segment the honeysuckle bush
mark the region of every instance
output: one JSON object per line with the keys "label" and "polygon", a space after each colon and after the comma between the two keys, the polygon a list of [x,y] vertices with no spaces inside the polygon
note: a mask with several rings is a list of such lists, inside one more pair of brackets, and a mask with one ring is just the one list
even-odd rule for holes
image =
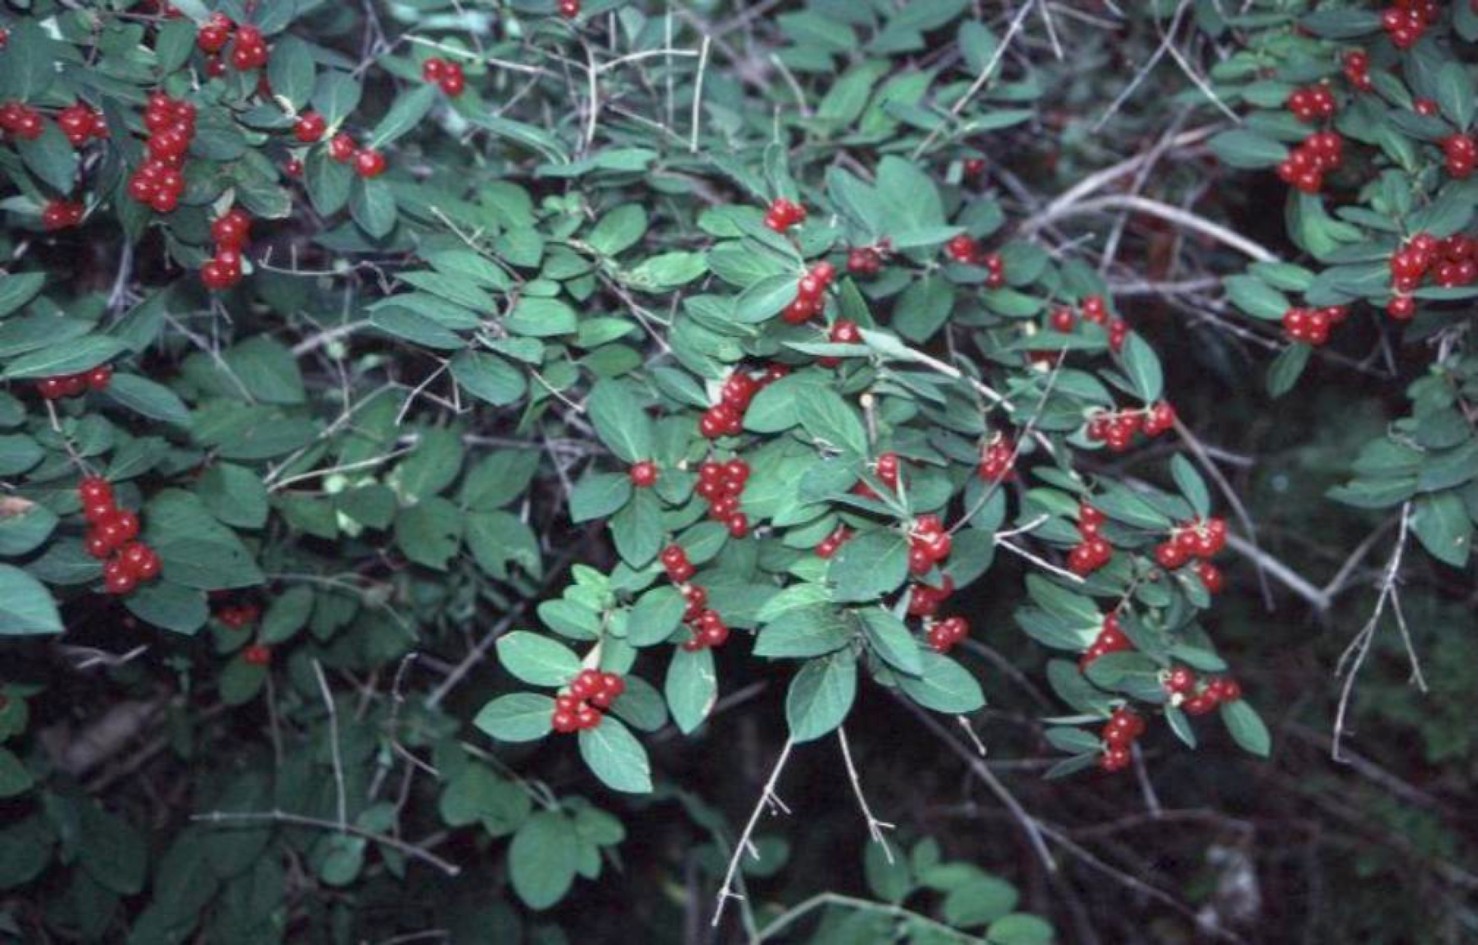
{"label": "honeysuckle bush", "polygon": [[[816,1],[754,12],[739,5],[595,2],[191,3],[46,4],[6,12],[0,70],[5,268],[0,292],[0,685],[0,935],[107,941],[561,941],[710,922],[749,941],[1052,941],[1051,899],[1017,890],[1010,860],[971,862],[917,824],[890,833],[866,801],[872,766],[900,748],[897,727],[853,723],[871,699],[978,766],[1003,637],[1023,632],[1047,653],[1036,756],[1064,784],[1132,782],[1221,729],[1256,758],[1271,736],[1211,636],[1231,497],[1156,351],[1091,244],[1058,238],[1029,187],[1056,187],[1052,168],[1102,156],[1058,143],[1061,103],[1085,100],[1049,40],[1023,40],[1032,6]],[[1469,16],[1458,3],[1397,52],[1368,8],[1279,3],[1235,17],[1198,4],[1196,28],[1244,47],[1174,100],[1229,128],[1211,146],[1231,166],[1271,169],[1331,121],[1344,163],[1289,197],[1293,248],[1226,280],[1229,302],[1258,320],[1308,310],[1272,370],[1274,393],[1291,388],[1323,330],[1391,301],[1389,258],[1402,237],[1462,233],[1474,203],[1439,142],[1472,118]],[[1434,372],[1412,389],[1417,413],[1363,459],[1341,499],[1410,509],[1400,520],[1437,559],[1462,566],[1473,509],[1471,421],[1462,400],[1463,287],[1415,285],[1410,341],[1434,340]],[[789,763],[841,750],[831,777],[856,796],[852,891],[791,879],[820,852],[755,828]],[[684,891],[581,914],[625,873],[656,810],[698,848],[661,880]],[[763,702],[773,751],[761,767],[714,746],[726,712]],[[697,754],[747,785],[753,817],[724,810],[674,773]],[[1310,124],[1284,109],[1295,90],[1341,74],[1358,38],[1373,90],[1302,96]],[[1144,26],[1176,12],[1105,7],[1052,27],[1086,48],[1101,15]],[[1416,91],[1437,101],[1436,125],[1394,117]],[[1006,601],[1017,626],[980,619],[979,601]],[[1038,857],[1044,825],[1012,806]],[[1304,161],[1336,153],[1326,136]]]}

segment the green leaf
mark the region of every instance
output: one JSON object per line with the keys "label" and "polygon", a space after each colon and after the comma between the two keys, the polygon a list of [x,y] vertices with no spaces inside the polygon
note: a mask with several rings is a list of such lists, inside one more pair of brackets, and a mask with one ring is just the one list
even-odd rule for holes
{"label": "green leaf", "polygon": [[642,291],[656,293],[667,292],[693,281],[708,271],[707,263],[704,254],[679,251],[655,255],[644,260],[624,275],[624,281],[632,287]]}
{"label": "green leaf", "polygon": [[437,570],[446,570],[461,544],[465,523],[461,510],[451,502],[439,496],[432,496],[398,513],[394,525],[396,544],[412,562]]}
{"label": "green leaf", "polygon": [[207,623],[210,615],[205,591],[180,584],[167,578],[140,586],[124,599],[124,605],[131,614],[152,625],[177,633],[188,635],[194,634]]}
{"label": "green leaf", "polygon": [[629,793],[649,793],[652,789],[650,766],[646,750],[620,720],[607,715],[596,728],[580,731],[578,738],[580,753],[586,764],[601,781],[613,790]]}
{"label": "green leaf", "polygon": [[108,361],[126,350],[125,345],[115,338],[93,334],[44,348],[21,356],[12,361],[1,376],[7,379],[27,379],[81,373]]}
{"label": "green leaf", "polygon": [[1244,699],[1234,701],[1221,704],[1219,711],[1222,719],[1232,737],[1244,750],[1262,757],[1269,757],[1271,744],[1269,731],[1260,716]]}
{"label": "green leaf", "polygon": [[907,577],[908,540],[901,533],[890,530],[875,530],[858,535],[844,544],[832,560],[827,575],[835,586],[835,599],[842,602],[872,601],[897,589]]}
{"label": "green leaf", "polygon": [[1232,167],[1247,169],[1261,169],[1275,166],[1288,157],[1288,148],[1277,141],[1252,131],[1244,130],[1230,130],[1218,134],[1210,140],[1209,145],[1222,162]]}
{"label": "green leaf", "polygon": [[1410,523],[1412,529],[1425,549],[1438,560],[1457,568],[1465,567],[1469,559],[1472,541],[1473,523],[1458,492],[1451,490],[1421,495],[1414,500]]}
{"label": "green leaf", "polygon": [[267,75],[273,95],[286,98],[295,109],[301,110],[308,102],[314,90],[315,70],[312,54],[308,45],[294,36],[285,36],[274,42],[268,66]]}
{"label": "green leaf", "polygon": [[353,114],[358,107],[362,92],[361,84],[346,72],[333,71],[326,72],[319,77],[312,98],[313,107],[324,116],[330,126],[335,126]]}
{"label": "green leaf", "polygon": [[10,565],[0,565],[0,636],[9,636],[62,633],[63,626],[54,600],[45,586],[25,572]]}
{"label": "green leaf", "polygon": [[1151,403],[1158,400],[1163,392],[1163,375],[1159,360],[1153,349],[1138,334],[1130,333],[1126,339],[1119,355],[1119,360],[1137,396],[1145,403]]}
{"label": "green leaf", "polygon": [[943,713],[962,714],[978,710],[985,705],[985,698],[977,680],[957,662],[940,654],[920,648],[919,654],[923,665],[919,676],[898,676],[899,686],[913,701],[924,707]]}
{"label": "green leaf", "polygon": [[1053,928],[1050,924],[1038,916],[1027,913],[1012,913],[1001,918],[992,923],[987,930],[987,941],[992,945],[1052,945],[1056,938]]}
{"label": "green leaf", "polygon": [[632,499],[610,519],[610,532],[618,552],[626,563],[635,568],[644,567],[656,557],[661,548],[664,534],[660,502],[649,489],[635,489]]}
{"label": "green leaf", "polygon": [[450,369],[453,377],[460,386],[470,394],[495,406],[508,406],[521,400],[526,393],[527,385],[523,373],[496,355],[468,350],[459,353],[451,360]]}
{"label": "green leaf", "polygon": [[1019,896],[1015,888],[1005,881],[991,876],[975,875],[949,890],[942,907],[944,917],[952,926],[969,927],[984,925],[1006,916],[1018,904]]}
{"label": "green leaf", "polygon": [[856,657],[850,650],[841,650],[831,655],[808,661],[791,681],[786,697],[786,716],[792,740],[799,743],[814,740],[830,733],[843,723],[856,696]]}
{"label": "green leaf", "polygon": [[1211,511],[1211,502],[1206,484],[1192,464],[1183,456],[1178,454],[1171,459],[1171,473],[1182,494],[1190,504],[1198,517],[1205,518],[1209,516]]}
{"label": "green leaf", "polygon": [[648,646],[664,642],[676,631],[681,624],[686,605],[685,597],[673,587],[659,587],[644,593],[632,609],[627,626],[627,642],[636,647]]}
{"label": "green leaf", "polygon": [[684,734],[691,734],[703,723],[717,700],[717,680],[712,651],[706,648],[690,651],[679,647],[674,649],[665,680],[664,693],[673,721]]}
{"label": "green leaf", "polygon": [[506,329],[514,334],[530,337],[547,337],[576,332],[578,325],[577,315],[569,304],[559,299],[525,296],[519,300],[505,322]]}
{"label": "green leaf", "polygon": [[211,514],[225,524],[238,528],[259,529],[265,524],[269,511],[269,495],[260,475],[245,467],[228,463],[216,463],[205,470],[196,483],[195,491]]}
{"label": "green leaf", "polygon": [[165,386],[132,374],[120,373],[114,375],[107,389],[108,396],[123,406],[142,416],[168,423],[188,425],[190,417],[189,410],[181,399]]}
{"label": "green leaf", "polygon": [[795,298],[798,277],[792,273],[783,273],[765,277],[749,286],[739,295],[734,304],[734,320],[746,324],[754,324],[768,320],[778,314]]}
{"label": "green leaf", "polygon": [[866,455],[868,448],[866,431],[858,413],[830,388],[815,385],[798,388],[797,415],[800,423],[812,437],[858,455]]}
{"label": "green leaf", "polygon": [[553,811],[541,811],[532,815],[516,833],[508,850],[509,878],[516,894],[529,908],[537,910],[547,909],[563,898],[573,884],[577,869],[579,840],[571,821],[561,813]]}
{"label": "green leaf", "polygon": [[7,749],[0,748],[0,798],[10,798],[30,790],[34,785],[34,778],[19,758]]}
{"label": "green leaf", "polygon": [[276,644],[289,640],[307,623],[315,601],[315,595],[312,587],[301,585],[292,588],[272,598],[262,618],[259,636],[262,643]]}
{"label": "green leaf", "polygon": [[580,672],[581,661],[575,653],[561,643],[536,633],[520,631],[503,635],[496,641],[496,648],[500,663],[515,677],[532,685],[553,687],[564,686]]}
{"label": "green leaf", "polygon": [[514,693],[497,698],[485,704],[473,720],[474,726],[491,737],[500,741],[515,743],[540,740],[551,732],[551,720],[555,704],[551,697],[534,693]]}
{"label": "green leaf", "polygon": [[573,522],[578,523],[592,520],[610,515],[623,507],[630,501],[634,488],[629,475],[622,473],[592,473],[581,480],[569,494],[570,514]]}
{"label": "green leaf", "polygon": [[753,650],[754,655],[767,658],[810,658],[832,653],[845,647],[853,638],[854,632],[841,611],[827,604],[796,606],[781,613],[762,628],[757,636]]}
{"label": "green leaf", "polygon": [[419,125],[441,93],[435,84],[425,82],[398,96],[389,110],[370,134],[368,146],[375,149],[383,149]]}
{"label": "green leaf", "polygon": [[1314,35],[1332,39],[1350,39],[1373,33],[1381,28],[1380,12],[1355,8],[1342,8],[1315,12],[1305,15],[1299,22],[1303,28]]}
{"label": "green leaf", "polygon": [[55,122],[45,122],[41,136],[33,140],[11,139],[29,170],[51,187],[64,194],[71,193],[75,187],[79,160],[78,154]]}
{"label": "green leaf", "polygon": [[306,403],[307,396],[303,378],[296,358],[287,346],[265,335],[258,335],[235,344],[223,353],[223,359],[254,399],[266,403],[292,405]]}
{"label": "green leaf", "polygon": [[1280,321],[1291,306],[1286,296],[1259,278],[1248,275],[1240,275],[1227,278],[1223,283],[1230,301],[1249,316],[1268,321]]}
{"label": "green leaf", "polygon": [[1312,347],[1306,344],[1296,343],[1286,346],[1269,365],[1266,382],[1269,395],[1275,398],[1280,397],[1292,390],[1308,363],[1312,352]]}
{"label": "green leaf", "polygon": [[501,777],[482,764],[468,764],[450,779],[439,798],[438,811],[448,826],[457,827],[480,824],[494,837],[513,833],[528,820],[533,800],[522,787],[507,778]]}
{"label": "green leaf", "polygon": [[390,185],[380,178],[361,178],[351,186],[350,207],[351,215],[357,224],[372,238],[378,239],[388,235],[395,226],[398,212],[395,197]]}
{"label": "green leaf", "polygon": [[605,256],[614,256],[636,244],[647,230],[648,220],[646,211],[640,204],[628,203],[614,208],[603,216],[585,237],[585,241],[595,250]]}
{"label": "green leaf", "polygon": [[197,496],[175,489],[166,489],[155,496],[146,507],[144,517],[145,537],[161,557],[163,575],[171,581],[202,590],[214,590],[259,585],[265,580],[255,561],[235,533],[218,522]]}
{"label": "green leaf", "polygon": [[9,315],[28,303],[39,293],[45,282],[46,272],[25,272],[0,275],[0,317]]}
{"label": "green leaf", "polygon": [[1436,83],[1436,98],[1443,115],[1461,130],[1466,131],[1473,122],[1475,101],[1473,76],[1467,66],[1457,62],[1447,62],[1438,73]]}
{"label": "green leaf", "polygon": [[918,642],[904,623],[890,612],[881,608],[863,608],[859,613],[868,643],[873,650],[882,660],[901,672],[916,677],[922,673],[923,666]]}
{"label": "green leaf", "polygon": [[597,382],[591,390],[586,405],[590,420],[602,442],[624,462],[633,463],[654,457],[652,422],[639,400],[624,381],[607,379]]}

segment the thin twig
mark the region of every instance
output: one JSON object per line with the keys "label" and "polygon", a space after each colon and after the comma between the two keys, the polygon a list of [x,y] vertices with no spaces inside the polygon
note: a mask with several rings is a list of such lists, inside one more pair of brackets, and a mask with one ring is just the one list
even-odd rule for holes
{"label": "thin twig", "polygon": [[461,867],[432,853],[423,847],[391,836],[374,832],[351,823],[342,825],[329,821],[278,810],[262,812],[227,812],[218,810],[191,815],[191,821],[221,824],[236,822],[257,822],[268,821],[347,833],[394,849],[434,867],[450,877],[458,876],[463,871]]}
{"label": "thin twig", "polygon": [[838,727],[838,739],[849,779],[860,808],[866,821],[868,831],[872,841],[880,845],[888,864],[893,864],[894,857],[883,833],[883,829],[894,829],[894,825],[877,819],[873,814],[868,804],[861,786],[860,777],[852,758],[849,744],[844,727]]}
{"label": "thin twig", "polygon": [[735,846],[727,868],[723,884],[717,895],[711,926],[715,928],[719,926],[728,898],[742,898],[734,889],[734,884],[744,852],[752,849],[751,839],[763,811],[772,803],[778,803],[775,794],[777,784],[794,745],[794,739],[788,737],[782,748],[770,775],[763,788],[741,836]]}

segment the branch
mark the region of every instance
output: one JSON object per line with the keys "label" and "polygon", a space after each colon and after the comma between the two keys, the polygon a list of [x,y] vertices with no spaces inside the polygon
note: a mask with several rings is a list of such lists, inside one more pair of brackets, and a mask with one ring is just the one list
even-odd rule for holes
{"label": "branch", "polygon": [[1087,201],[1060,205],[1055,203],[1024,223],[1021,229],[1024,234],[1030,234],[1057,220],[1111,210],[1124,209],[1156,217],[1201,234],[1229,246],[1258,261],[1277,261],[1277,254],[1263,246],[1220,224],[1184,209],[1139,195],[1123,194],[1106,196]]}
{"label": "branch", "polygon": [[425,848],[394,837],[368,830],[353,824],[341,825],[330,821],[294,814],[279,810],[264,812],[243,812],[239,813],[215,811],[191,815],[191,821],[224,824],[268,821],[351,834],[389,847],[435,867],[451,878],[461,874],[461,867],[434,854]]}
{"label": "branch", "polygon": [[787,738],[769,778],[764,786],[741,836],[736,844],[728,865],[722,887],[717,895],[714,914],[711,925],[716,928],[720,923],[727,900],[731,898],[743,899],[734,889],[734,884],[744,852],[753,849],[751,839],[761,814],[769,803],[780,804],[774,792],[794,744],[793,738]]}

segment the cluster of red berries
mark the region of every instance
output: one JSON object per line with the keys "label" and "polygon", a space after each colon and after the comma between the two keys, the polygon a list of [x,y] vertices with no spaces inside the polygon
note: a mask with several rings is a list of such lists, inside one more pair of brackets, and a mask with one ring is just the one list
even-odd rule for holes
{"label": "cluster of red berries", "polygon": [[37,382],[37,390],[44,399],[51,400],[80,396],[89,390],[101,392],[109,386],[113,373],[111,366],[103,364],[81,373],[43,378]]}
{"label": "cluster of red berries", "polygon": [[1091,295],[1084,298],[1081,303],[1082,313],[1084,320],[1098,325],[1107,331],[1109,338],[1109,345],[1112,352],[1117,353],[1121,350],[1129,332],[1129,325],[1124,319],[1110,316],[1106,300],[1102,296]]}
{"label": "cluster of red berries", "polygon": [[775,198],[767,208],[764,218],[764,225],[777,232],[783,233],[791,227],[803,223],[807,218],[807,211],[804,206],[784,198]]}
{"label": "cluster of red berries", "polygon": [[[861,344],[863,340],[859,327],[855,322],[845,319],[838,319],[829,329],[827,337],[828,342],[843,344]],[[821,367],[830,368],[838,366],[841,362],[841,358],[834,356],[824,356],[818,359],[818,363]]]}
{"label": "cluster of red berries", "polygon": [[1220,704],[1237,701],[1243,697],[1239,682],[1229,677],[1219,677],[1208,680],[1198,693],[1198,679],[1190,669],[1182,666],[1171,669],[1166,675],[1162,685],[1171,698],[1171,704],[1179,707],[1189,715],[1196,716],[1208,714]]}
{"label": "cluster of red berries", "polygon": [[1395,4],[1382,11],[1382,26],[1392,43],[1399,49],[1406,50],[1415,45],[1433,22],[1439,17],[1440,11],[1438,0],[1395,0]]}
{"label": "cluster of red berries", "polygon": [[1323,131],[1312,134],[1293,150],[1288,157],[1278,165],[1277,172],[1279,178],[1302,192],[1312,194],[1322,190],[1324,175],[1341,167],[1343,151],[1343,138],[1335,131]]}
{"label": "cluster of red berries", "polygon": [[1465,179],[1471,175],[1478,162],[1478,144],[1470,134],[1456,133],[1443,139],[1442,143],[1447,173],[1457,179]]}
{"label": "cluster of red berries", "polygon": [[746,537],[750,531],[747,517],[739,508],[743,490],[752,470],[745,460],[737,457],[726,462],[706,461],[699,466],[696,494],[709,503],[709,517],[724,524],[730,535],[736,538]]}
{"label": "cluster of red berries", "polygon": [[59,128],[74,148],[79,148],[92,139],[105,139],[110,135],[106,122],[101,113],[85,103],[79,101],[57,113],[56,120]]}
{"label": "cluster of red berries", "polygon": [[571,733],[597,727],[603,718],[603,710],[608,709],[625,690],[625,683],[620,675],[591,669],[581,671],[570,685],[568,694],[557,696],[551,722],[554,731],[561,733]]}
{"label": "cluster of red berries", "polygon": [[946,653],[969,635],[970,627],[964,617],[952,616],[937,622],[930,622],[926,635],[930,647],[937,652]]}
{"label": "cluster of red berries", "polygon": [[823,260],[814,265],[798,282],[796,296],[782,312],[782,318],[787,324],[799,325],[820,314],[824,306],[826,290],[835,277],[835,267],[828,261]]}
{"label": "cluster of red berries", "polygon": [[1373,90],[1373,83],[1369,75],[1369,58],[1366,52],[1356,49],[1345,53],[1342,63],[1343,74],[1353,87],[1362,92],[1369,92]]}
{"label": "cluster of red berries", "polygon": [[685,650],[692,651],[720,646],[728,640],[729,630],[718,613],[707,607],[707,591],[701,586],[689,583],[696,570],[682,545],[673,544],[664,549],[660,556],[660,561],[669,580],[680,587],[686,602],[683,620],[694,635],[682,644]]}
{"label": "cluster of red berries", "polygon": [[[896,453],[890,451],[879,454],[874,471],[877,477],[886,487],[896,493],[898,489],[900,470],[900,459]],[[853,493],[862,497],[872,499],[878,498],[877,494],[866,481],[859,481],[853,488]]]}
{"label": "cluster of red berries", "polygon": [[353,138],[345,132],[334,136],[329,142],[328,149],[331,158],[340,163],[352,163],[356,174],[363,178],[376,178],[386,170],[386,160],[381,152],[371,148],[359,148]]}
{"label": "cluster of red berries", "polygon": [[312,144],[321,140],[327,129],[327,121],[322,115],[314,111],[305,111],[298,116],[294,125],[294,134],[296,139],[303,144]]}
{"label": "cluster of red berries", "polygon": [[1111,613],[1104,616],[1101,627],[1094,641],[1079,659],[1079,671],[1086,671],[1091,664],[1101,657],[1110,653],[1132,650],[1132,643],[1122,630],[1116,613]]}
{"label": "cluster of red berries", "polygon": [[987,288],[996,289],[1004,287],[1006,282],[1003,258],[997,253],[983,251],[976,240],[964,233],[951,238],[946,244],[945,251],[953,259],[962,264],[982,267],[986,269],[988,274],[984,284]]}
{"label": "cluster of red berries", "polygon": [[239,282],[242,276],[242,253],[249,239],[251,223],[249,215],[242,209],[234,207],[212,222],[211,231],[216,247],[215,256],[201,266],[201,276],[203,284],[212,291],[224,291]]}
{"label": "cluster of red berries", "polygon": [[869,278],[877,275],[881,270],[884,258],[891,248],[891,241],[885,238],[872,246],[855,247],[849,250],[847,260],[847,269],[850,275],[861,278]]}
{"label": "cluster of red berries", "polygon": [[912,575],[924,575],[947,558],[952,551],[952,536],[944,527],[940,518],[932,513],[917,516],[909,535],[908,570]]}
{"label": "cluster of red berries", "polygon": [[1104,749],[1098,763],[1101,770],[1108,773],[1121,771],[1128,767],[1132,757],[1131,750],[1133,742],[1143,735],[1147,726],[1142,718],[1126,706],[1114,710],[1101,732]]}
{"label": "cluster of red berries", "polygon": [[34,108],[19,102],[7,102],[0,106],[0,129],[9,135],[25,140],[34,140],[40,137],[44,130],[44,120],[42,114]]}
{"label": "cluster of red berries", "polygon": [[43,228],[48,231],[60,230],[78,225],[84,216],[85,208],[81,203],[62,200],[51,200],[43,207],[41,218]]}
{"label": "cluster of red berries", "polygon": [[1168,402],[1161,401],[1139,410],[1103,411],[1095,413],[1088,421],[1085,433],[1090,441],[1105,443],[1109,449],[1115,452],[1123,452],[1130,447],[1136,434],[1142,432],[1148,437],[1154,438],[1174,428],[1176,417],[1174,409]]}
{"label": "cluster of red berries", "polygon": [[1394,319],[1404,321],[1414,317],[1416,302],[1409,294],[1417,289],[1429,274],[1437,285],[1444,287],[1466,286],[1478,281],[1478,239],[1458,234],[1441,239],[1422,231],[1414,235],[1390,257],[1391,285],[1396,294],[1387,305],[1387,312]]}
{"label": "cluster of red berries", "polygon": [[[1176,570],[1193,559],[1201,559],[1196,571],[1206,580],[1202,568],[1225,547],[1227,536],[1227,527],[1224,519],[1212,517],[1202,521],[1198,519],[1183,523],[1172,531],[1169,540],[1157,545],[1154,551],[1155,562],[1167,570]],[[1215,571],[1218,584],[1220,580],[1220,573]]]}
{"label": "cluster of red berries", "polygon": [[221,607],[215,613],[215,617],[226,627],[233,630],[239,630],[251,626],[260,618],[260,607],[254,603],[248,602]]}
{"label": "cluster of red berries", "polygon": [[1293,307],[1287,310],[1281,322],[1290,340],[1307,343],[1312,346],[1320,346],[1327,342],[1331,328],[1343,323],[1349,313],[1345,306],[1329,306],[1320,308]]}
{"label": "cluster of red berries", "polygon": [[931,617],[936,613],[940,605],[952,595],[955,589],[953,577],[943,573],[940,586],[936,587],[922,582],[915,582],[912,586],[907,612],[910,616]]}
{"label": "cluster of red berries", "polygon": [[815,547],[815,554],[822,559],[829,559],[833,557],[843,544],[851,538],[853,533],[844,525],[839,524],[834,530]]}
{"label": "cluster of red berries", "polygon": [[725,382],[721,390],[719,403],[705,410],[700,418],[699,425],[700,432],[705,438],[714,439],[727,435],[736,435],[742,431],[743,417],[754,397],[760,390],[789,373],[789,368],[782,364],[772,362],[758,378],[741,369],[736,369]]}
{"label": "cluster of red berries", "polygon": [[1309,124],[1333,116],[1337,107],[1333,92],[1325,85],[1318,85],[1295,90],[1286,101],[1286,105],[1298,120]]}
{"label": "cluster of red berries", "polygon": [[134,512],[117,507],[111,484],[101,477],[87,476],[80,483],[77,491],[82,501],[84,517],[91,524],[83,542],[88,554],[100,560],[106,559],[103,570],[106,592],[121,595],[131,592],[139,582],[154,580],[160,574],[161,564],[158,555],[146,544],[136,540],[140,527],[138,516]]}
{"label": "cluster of red berries", "polygon": [[422,75],[425,82],[437,84],[443,93],[452,98],[460,96],[465,88],[465,74],[460,64],[435,57],[426,60],[422,67]]}
{"label": "cluster of red berries", "polygon": [[229,63],[235,70],[243,72],[259,69],[267,64],[269,51],[261,30],[251,25],[237,26],[225,13],[215,12],[199,30],[197,37],[197,47],[207,54],[207,73],[212,76],[218,76],[224,73],[225,65],[219,54],[230,44]]}
{"label": "cluster of red berries", "polygon": [[1101,530],[1106,521],[1106,514],[1094,507],[1085,503],[1080,504],[1077,525],[1081,541],[1068,554],[1068,567],[1075,575],[1086,576],[1106,565],[1112,558],[1112,545],[1101,536]]}
{"label": "cluster of red berries", "polygon": [[144,115],[145,125],[150,134],[146,144],[148,156],[132,175],[128,184],[128,192],[134,200],[146,204],[159,213],[170,213],[176,208],[186,184],[182,171],[185,156],[195,136],[196,106],[184,101],[173,99],[159,91],[150,96]]}
{"label": "cluster of red berries", "polygon": [[581,0],[558,0],[557,6],[559,14],[568,19],[572,19],[577,18],[581,10]]}
{"label": "cluster of red berries", "polygon": [[1016,446],[1009,437],[998,433],[984,448],[976,471],[980,479],[986,482],[996,484],[1013,479],[1015,475],[1014,463],[1016,456]]}

